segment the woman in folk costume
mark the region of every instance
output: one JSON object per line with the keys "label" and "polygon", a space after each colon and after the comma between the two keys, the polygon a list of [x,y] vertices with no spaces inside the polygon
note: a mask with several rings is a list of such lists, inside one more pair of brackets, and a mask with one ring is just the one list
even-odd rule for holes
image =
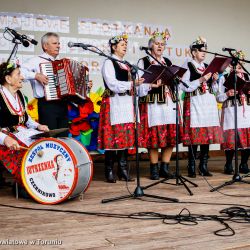
{"label": "woman in folk costume", "polygon": [[23,80],[24,79],[20,72],[19,66],[12,63],[2,63],[0,66],[0,162],[14,177],[18,183],[22,185],[20,170],[23,157],[27,150],[20,148],[20,146],[27,146],[20,141],[12,134],[17,131],[19,127],[24,127],[37,129],[41,131],[50,131],[46,125],[42,125],[32,120],[25,110],[25,103],[24,98],[20,90],[22,88]]}
{"label": "woman in folk costume", "polygon": [[[141,119],[139,134],[139,143],[140,147],[148,148],[150,160],[150,178],[153,180],[157,180],[161,177],[166,178],[172,178],[173,176],[169,171],[169,164],[173,148],[176,144],[176,119],[174,86],[167,86],[163,79],[159,79],[156,83],[148,84],[148,88],[140,88],[139,91],[140,99],[140,121]],[[171,61],[165,57],[162,56],[166,46],[166,33],[155,32],[149,40],[148,45],[150,52],[158,61],[167,66],[172,65]],[[139,67],[146,69],[152,64],[160,64],[149,56],[147,56],[140,59],[138,63]],[[162,159],[161,158],[160,170],[158,164],[158,149],[161,149]],[[178,131],[182,131],[181,125]]]}
{"label": "woman in folk costume", "polygon": [[[128,166],[127,159],[128,149],[134,147],[134,124],[135,120],[132,91],[133,85],[131,80],[130,69],[127,65],[117,62],[113,60],[107,59],[104,63],[102,70],[105,88],[101,105],[98,138],[98,145],[99,149],[105,149],[105,176],[107,181],[112,183],[116,182],[116,179],[113,170],[115,160],[118,159],[118,177],[127,181],[131,181],[127,168]],[[119,35],[111,38],[109,41],[112,57],[122,61],[127,51],[127,35]],[[140,85],[143,81],[143,79],[138,79],[135,84]]]}
{"label": "woman in folk costume", "polygon": [[[229,175],[234,173],[232,163],[235,151],[234,152],[235,146],[235,134],[234,127],[235,129],[234,118],[234,89],[233,80],[229,81],[232,83],[226,86],[225,88],[224,83],[228,78],[230,74],[225,74],[219,81],[219,87],[217,97],[217,101],[223,103],[222,112],[222,124],[224,135],[224,142],[221,147],[225,150],[226,159],[226,163],[224,169],[224,173]],[[250,152],[250,96],[249,87],[242,90],[236,94],[237,102],[236,100],[237,110],[237,125],[238,147],[241,152],[241,162],[239,168],[240,173],[244,173],[245,174],[249,172],[248,164],[247,164]],[[237,76],[245,80],[249,80],[248,75],[244,71],[241,65],[237,64],[236,68]],[[234,56],[240,59],[244,59],[244,55],[242,51],[237,51]],[[230,67],[231,71],[232,69],[231,65]]]}
{"label": "woman in folk costume", "polygon": [[209,144],[218,144],[222,143],[223,136],[222,135],[222,131],[220,127],[216,98],[214,94],[217,90],[216,80],[218,79],[218,72],[212,75],[211,72],[203,76],[203,74],[207,66],[204,62],[206,53],[202,51],[207,49],[207,44],[204,38],[199,37],[190,47],[193,60],[188,63],[188,70],[184,75],[182,80],[190,87],[187,88],[181,84],[181,88],[185,93],[183,113],[183,125],[184,129],[183,142],[184,146],[188,146],[188,176],[194,178],[196,177],[195,157],[197,152],[198,145],[200,145],[200,155],[199,174],[203,176],[212,176],[207,167],[208,160]]}

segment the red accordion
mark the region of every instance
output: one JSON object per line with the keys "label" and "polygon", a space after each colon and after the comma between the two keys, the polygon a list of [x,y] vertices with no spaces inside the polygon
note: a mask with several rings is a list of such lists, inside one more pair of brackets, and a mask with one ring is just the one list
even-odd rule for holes
{"label": "red accordion", "polygon": [[44,86],[46,100],[69,99],[74,102],[74,101],[85,100],[87,96],[87,92],[89,79],[89,71],[87,67],[80,63],[74,60],[64,58],[64,59],[52,61],[40,64],[41,73],[47,76],[49,80],[48,84]]}

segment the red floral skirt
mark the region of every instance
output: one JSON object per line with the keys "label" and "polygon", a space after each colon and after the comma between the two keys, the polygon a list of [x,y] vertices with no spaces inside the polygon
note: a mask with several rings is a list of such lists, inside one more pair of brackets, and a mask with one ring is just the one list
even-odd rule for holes
{"label": "red floral skirt", "polygon": [[[238,147],[239,149],[243,149],[250,148],[250,128],[242,128],[237,130],[238,138]],[[227,149],[234,149],[235,145],[235,136],[234,129],[224,130],[224,142],[222,145],[222,149],[226,150]]]}
{"label": "red floral skirt", "polygon": [[134,147],[135,135],[134,127],[134,123],[128,123],[113,125],[111,125],[110,120],[110,99],[108,98],[103,98],[100,113],[99,127],[98,134],[98,148],[101,149],[125,149]]}
{"label": "red floral skirt", "polygon": [[[150,127],[148,125],[148,119],[147,104],[142,103],[144,104],[140,104],[140,123],[138,128],[139,134],[138,139],[139,137],[138,145],[139,143],[139,147],[148,148],[157,148],[174,147],[176,144],[176,124],[171,124],[161,125]],[[179,125],[179,143],[181,143],[183,131],[183,129],[181,125]],[[180,112],[179,115],[179,121],[181,120],[180,117]]]}
{"label": "red floral skirt", "polygon": [[223,134],[222,130],[220,126],[205,127],[201,127],[191,128],[190,125],[190,118],[191,120],[190,113],[190,98],[185,98],[184,102],[183,115],[183,126],[184,130],[183,141],[183,145],[187,146],[190,145],[211,144],[221,144],[223,141]]}
{"label": "red floral skirt", "polygon": [[14,178],[18,183],[22,185],[21,175],[20,171],[21,171],[22,160],[24,155],[26,152],[27,151],[22,149],[18,151],[14,150],[10,150],[5,146],[0,145],[0,161],[5,168],[12,174]]}
{"label": "red floral skirt", "polygon": [[[24,185],[22,184],[21,175],[21,169],[23,157],[27,151],[26,149],[15,150],[11,150],[6,147],[7,146],[1,145],[0,146],[0,161],[3,166],[12,174],[14,179],[19,183],[17,184]],[[11,134],[10,136],[14,139],[17,140],[20,146],[27,147],[27,146],[16,138],[16,137]]]}

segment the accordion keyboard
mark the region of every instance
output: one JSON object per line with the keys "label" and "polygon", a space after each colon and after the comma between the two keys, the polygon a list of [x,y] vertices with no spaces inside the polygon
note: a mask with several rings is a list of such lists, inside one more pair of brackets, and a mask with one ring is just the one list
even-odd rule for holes
{"label": "accordion keyboard", "polygon": [[54,73],[52,63],[41,63],[40,65],[41,71],[43,74],[47,76],[49,80],[47,85],[44,86],[46,98],[48,100],[57,100],[59,99],[57,89],[57,80]]}

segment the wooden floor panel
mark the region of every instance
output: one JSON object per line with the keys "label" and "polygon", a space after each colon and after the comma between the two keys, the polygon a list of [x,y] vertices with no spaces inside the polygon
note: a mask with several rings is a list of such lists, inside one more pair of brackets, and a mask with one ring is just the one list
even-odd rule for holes
{"label": "wooden floor panel", "polygon": [[[223,227],[220,223],[213,221],[199,221],[198,225],[190,226],[178,224],[172,225],[164,224],[162,220],[143,220],[123,218],[115,218],[92,215],[53,212],[47,211],[39,211],[19,209],[0,206],[0,249],[39,249],[43,248],[48,249],[146,249],[190,249],[194,250],[221,249],[250,249],[250,224],[243,224],[228,222],[237,234],[231,237],[223,237],[215,236],[213,232]],[[199,185],[195,188],[188,184],[194,195],[190,196],[184,186],[179,186],[164,184],[159,184],[144,191],[146,194],[150,194],[179,199],[178,203],[144,197],[137,199],[130,198],[125,200],[102,204],[100,200],[129,194],[125,182],[119,181],[113,185],[103,181],[103,162],[94,163],[95,172],[94,178],[87,192],[82,196],[54,206],[41,205],[30,199],[15,199],[10,188],[0,189],[1,204],[40,209],[47,209],[69,210],[102,213],[128,214],[143,212],[152,212],[171,215],[176,215],[185,207],[193,214],[219,215],[219,211],[230,206],[243,205],[250,205],[250,185],[238,183],[221,189],[220,191],[231,196],[227,196],[216,192],[210,192],[211,188],[201,176],[190,180]],[[232,177],[222,174],[224,162],[224,157],[212,157],[209,162],[209,166],[214,176],[207,179],[212,186],[216,186],[232,179]],[[145,186],[152,183],[149,177],[148,161],[141,161],[140,165],[141,175],[141,185]],[[3,245],[6,240],[22,240],[28,243],[24,245]],[[186,177],[186,161],[181,159],[180,164],[182,174]],[[133,194],[136,183],[128,183],[128,188]],[[135,163],[131,162],[133,177],[135,172]],[[44,243],[50,240],[54,240],[53,244]],[[250,176],[244,179],[250,181]],[[172,169],[176,163],[172,162]]]}

